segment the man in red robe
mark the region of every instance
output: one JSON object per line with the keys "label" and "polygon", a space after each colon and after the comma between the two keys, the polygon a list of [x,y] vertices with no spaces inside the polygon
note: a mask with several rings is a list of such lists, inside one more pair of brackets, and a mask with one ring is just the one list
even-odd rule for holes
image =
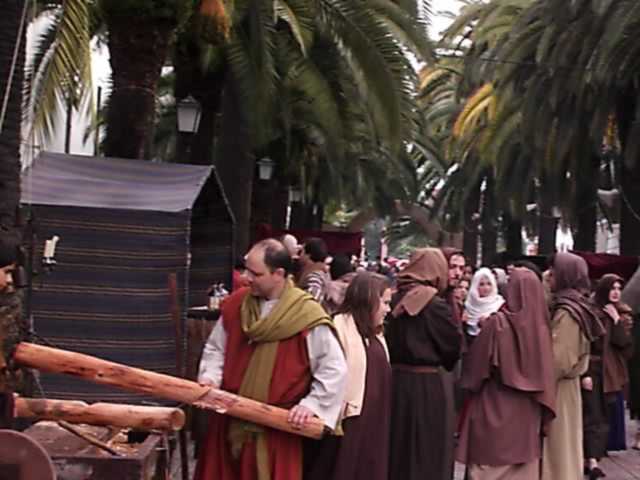
{"label": "man in red robe", "polygon": [[[312,416],[320,417],[329,429],[335,428],[342,406],[347,369],[343,353],[328,315],[310,295],[295,287],[289,279],[291,257],[282,243],[268,238],[254,246],[246,256],[246,271],[250,286],[233,293],[222,305],[220,318],[205,346],[199,372],[199,381],[227,391],[290,410],[289,423],[301,428]],[[234,419],[214,413],[211,418],[208,432],[196,469],[195,480],[302,480],[302,437]],[[212,395],[211,401],[222,400]]]}

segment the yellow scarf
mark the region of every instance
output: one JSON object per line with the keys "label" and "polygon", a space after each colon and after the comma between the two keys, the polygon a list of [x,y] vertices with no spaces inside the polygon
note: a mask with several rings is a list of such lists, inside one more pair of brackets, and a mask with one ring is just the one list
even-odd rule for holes
{"label": "yellow scarf", "polygon": [[[267,316],[260,318],[260,301],[252,295],[246,296],[241,306],[241,326],[244,333],[252,342],[257,344],[244,375],[238,394],[262,402],[267,403],[279,342],[322,324],[333,326],[330,317],[318,303],[307,293],[293,286],[292,281],[288,281],[277,304]],[[270,469],[266,436],[263,427],[233,419],[230,425],[228,438],[231,444],[231,451],[234,458],[238,459],[244,443],[252,434],[256,435],[256,443],[258,474],[258,480],[270,480]]]}

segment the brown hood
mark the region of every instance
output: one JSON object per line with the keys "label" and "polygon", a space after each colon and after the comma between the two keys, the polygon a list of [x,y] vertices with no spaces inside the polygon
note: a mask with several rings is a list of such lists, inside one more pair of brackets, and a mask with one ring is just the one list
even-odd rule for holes
{"label": "brown hood", "polygon": [[586,262],[582,257],[569,253],[559,253],[554,256],[553,269],[556,286],[556,290],[552,310],[563,309],[570,313],[573,318],[578,322],[582,331],[590,342],[604,334],[605,330],[598,317],[595,305],[588,299],[589,287],[588,267]]}
{"label": "brown hood", "polygon": [[434,296],[445,291],[447,287],[448,277],[448,264],[442,252],[435,248],[417,249],[412,255],[409,264],[397,275],[398,289],[403,295],[401,299],[392,312],[393,316],[398,317],[405,311],[411,315],[417,315],[432,300]]}

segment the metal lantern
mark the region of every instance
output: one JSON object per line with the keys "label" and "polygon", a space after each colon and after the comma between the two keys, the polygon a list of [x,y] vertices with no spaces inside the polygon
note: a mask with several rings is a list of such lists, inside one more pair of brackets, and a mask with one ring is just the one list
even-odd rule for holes
{"label": "metal lantern", "polygon": [[181,100],[177,103],[177,115],[178,131],[182,133],[193,133],[197,132],[200,120],[201,112],[200,104],[190,95],[189,96]]}

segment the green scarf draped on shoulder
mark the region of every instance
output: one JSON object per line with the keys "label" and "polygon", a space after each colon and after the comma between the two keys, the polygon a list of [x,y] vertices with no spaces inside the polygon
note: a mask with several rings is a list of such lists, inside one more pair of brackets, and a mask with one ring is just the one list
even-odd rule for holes
{"label": "green scarf draped on shoulder", "polygon": [[[297,288],[288,280],[281,297],[269,314],[260,319],[260,299],[248,294],[241,305],[241,326],[244,333],[256,346],[244,375],[238,394],[261,402],[267,403],[279,342],[292,337],[302,332],[324,324],[334,328],[331,319],[322,307],[307,293]],[[234,419],[230,423],[229,438],[233,457],[238,459],[244,443],[252,434],[257,436],[256,441],[258,473],[258,480],[270,480],[270,469],[266,437],[262,427]]]}

